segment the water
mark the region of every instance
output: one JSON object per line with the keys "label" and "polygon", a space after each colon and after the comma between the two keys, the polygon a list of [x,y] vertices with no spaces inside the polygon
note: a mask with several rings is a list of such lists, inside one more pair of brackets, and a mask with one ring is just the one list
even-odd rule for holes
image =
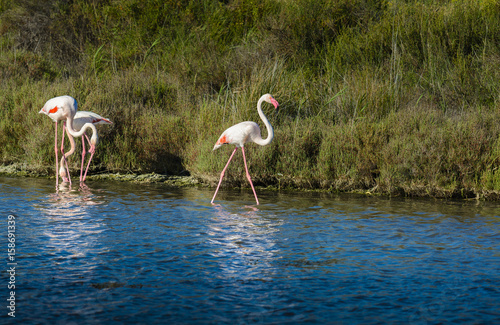
{"label": "water", "polygon": [[[3,220],[4,268],[7,268],[7,218],[14,214],[16,227],[15,322],[21,324],[289,324],[306,323],[329,324],[500,324],[500,220],[498,203],[397,199],[322,194],[258,192],[261,205],[255,207],[251,191],[223,191],[217,195],[216,206],[210,205],[213,189],[175,189],[157,185],[143,185],[113,182],[89,182],[88,188],[55,193],[53,180],[16,178],[0,178],[0,216]],[[9,274],[2,271],[2,323],[13,321],[7,314]]]}

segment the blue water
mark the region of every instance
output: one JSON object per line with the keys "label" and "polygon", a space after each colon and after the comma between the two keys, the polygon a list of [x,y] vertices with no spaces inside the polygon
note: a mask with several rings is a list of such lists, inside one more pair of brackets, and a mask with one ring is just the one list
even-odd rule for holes
{"label": "blue water", "polygon": [[53,180],[23,178],[0,178],[0,217],[4,220],[0,247],[4,247],[4,268],[7,269],[7,217],[14,214],[16,229],[15,320],[7,315],[8,275],[2,271],[1,298],[5,305],[0,319],[3,323],[36,324],[295,324],[301,323],[334,324],[500,324],[500,212],[499,203],[403,199],[305,193],[280,193],[258,190],[261,205],[255,207],[253,195],[249,190],[235,191],[221,190],[213,207],[210,202],[214,189],[196,188],[176,189],[158,185],[144,185],[114,182],[89,182],[87,187],[55,192]]}

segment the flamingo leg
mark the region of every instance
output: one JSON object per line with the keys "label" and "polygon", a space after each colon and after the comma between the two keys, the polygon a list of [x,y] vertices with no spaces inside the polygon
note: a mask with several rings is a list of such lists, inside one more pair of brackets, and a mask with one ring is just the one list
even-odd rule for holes
{"label": "flamingo leg", "polygon": [[58,153],[57,136],[58,123],[56,120],[55,125],[55,146],[56,164],[56,189],[58,189],[59,172],[58,163]]}
{"label": "flamingo leg", "polygon": [[[95,150],[95,146],[91,143],[85,133],[85,139],[86,137],[88,142],[89,141],[90,145],[90,147],[89,151],[91,154],[86,168],[85,173],[83,176],[83,178],[82,182],[84,182],[90,165],[90,163],[93,157]],[[83,137],[82,140],[83,141],[84,141]]]}
{"label": "flamingo leg", "polygon": [[[85,140],[82,136],[82,159],[81,166],[80,183],[84,182],[83,181],[83,171],[84,161],[86,153],[85,144]],[[85,137],[87,137],[85,133],[84,136]],[[87,139],[88,141],[88,138]]]}
{"label": "flamingo leg", "polygon": [[87,173],[90,165],[90,163],[93,157],[94,153],[93,151],[92,151],[86,168],[85,173],[83,176],[83,178],[82,182],[84,182],[86,178]]}
{"label": "flamingo leg", "polygon": [[220,186],[224,175],[227,168],[229,164],[232,159],[238,148],[239,147],[236,147],[233,152],[228,161],[226,165],[221,173],[220,180],[219,182],[216,190],[212,200],[211,203],[214,201]]}
{"label": "flamingo leg", "polygon": [[[63,156],[64,160],[64,165],[66,169],[68,179],[63,178],[63,181],[68,181],[71,186],[71,180],[70,175],[69,168],[65,153],[64,152],[64,137],[66,129],[66,122],[63,122],[63,131],[61,145],[61,152]],[[69,135],[68,136],[69,138]]]}
{"label": "flamingo leg", "polygon": [[246,171],[246,175],[249,182],[252,188],[257,204],[258,206],[259,204],[259,203],[256,192],[251,179],[247,166],[245,154],[244,147],[240,147],[242,148],[243,157],[244,159],[244,163]]}

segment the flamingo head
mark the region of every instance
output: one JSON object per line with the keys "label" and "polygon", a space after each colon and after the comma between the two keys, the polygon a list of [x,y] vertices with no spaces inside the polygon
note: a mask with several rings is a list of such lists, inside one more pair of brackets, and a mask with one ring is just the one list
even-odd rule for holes
{"label": "flamingo head", "polygon": [[278,109],[279,103],[274,99],[272,95],[268,94],[265,94],[264,96],[264,100],[269,103],[273,105],[276,108],[274,109]]}
{"label": "flamingo head", "polygon": [[65,168],[63,167],[65,166],[61,166],[59,170],[59,174],[60,176],[63,180],[63,182],[68,182],[67,173]]}
{"label": "flamingo head", "polygon": [[90,140],[90,147],[89,152],[94,153],[96,147],[99,141],[98,142],[98,137],[96,132],[94,132]]}

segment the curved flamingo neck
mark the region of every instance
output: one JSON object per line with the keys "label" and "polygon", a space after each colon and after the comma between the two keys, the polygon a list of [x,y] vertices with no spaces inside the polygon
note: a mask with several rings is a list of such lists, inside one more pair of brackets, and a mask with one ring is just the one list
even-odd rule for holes
{"label": "curved flamingo neck", "polygon": [[91,144],[96,144],[98,139],[97,130],[94,124],[90,123],[85,123],[82,127],[78,132],[73,129],[73,122],[74,116],[70,114],[67,117],[67,124],[66,122],[67,127],[67,131],[71,136],[76,137],[81,137],[89,127],[92,131]]}
{"label": "curved flamingo neck", "polygon": [[[61,159],[64,159],[68,157],[74,153],[75,151],[75,141],[72,135],[67,132],[67,136],[70,142],[70,146],[71,146],[70,150],[68,152],[64,153],[64,157]],[[66,128],[67,130],[67,127]]]}
{"label": "curved flamingo neck", "polygon": [[268,145],[273,139],[274,135],[274,131],[272,126],[263,112],[261,107],[264,100],[265,96],[262,96],[259,100],[257,104],[257,107],[258,113],[261,119],[264,123],[266,127],[268,134],[266,139],[262,139],[262,137],[255,139],[254,138],[254,142],[262,146]]}

